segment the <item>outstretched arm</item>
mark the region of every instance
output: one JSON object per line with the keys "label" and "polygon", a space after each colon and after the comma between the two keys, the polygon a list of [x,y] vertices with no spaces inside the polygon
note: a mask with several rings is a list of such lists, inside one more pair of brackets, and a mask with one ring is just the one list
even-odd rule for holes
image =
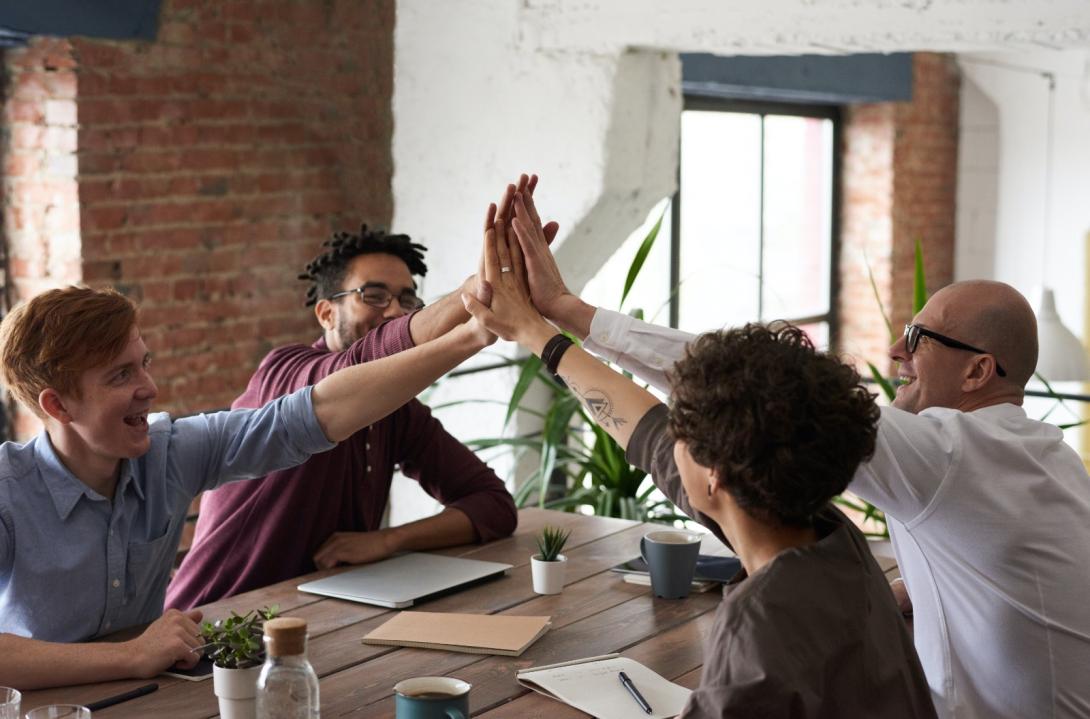
{"label": "outstretched arm", "polygon": [[[342,441],[361,429],[386,416],[413,398],[441,376],[491,343],[496,338],[476,320],[472,319],[435,339],[398,354],[358,365],[342,368],[314,385],[311,395],[316,418],[327,439],[334,442]],[[496,212],[496,205],[490,205],[487,215],[486,226],[491,224]],[[479,297],[487,302],[486,291],[481,288]]]}
{"label": "outstretched arm", "polygon": [[200,657],[191,650],[204,642],[199,635],[200,610],[181,612],[171,609],[151,625],[137,638],[124,642],[106,642],[67,644],[30,639],[10,634],[0,634],[0,685],[10,686],[23,691],[42,688],[137,677],[149,678],[176,665],[180,668],[191,668]]}

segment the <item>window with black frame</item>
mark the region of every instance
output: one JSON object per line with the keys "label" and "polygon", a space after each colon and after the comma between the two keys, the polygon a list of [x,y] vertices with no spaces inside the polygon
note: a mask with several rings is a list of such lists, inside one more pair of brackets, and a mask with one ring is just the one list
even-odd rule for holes
{"label": "window with black frame", "polygon": [[676,288],[671,306],[671,325],[694,332],[753,321],[788,320],[803,327],[820,348],[835,342],[835,284],[837,156],[839,110],[833,106],[811,106],[687,98],[681,121],[679,188],[671,212],[671,285]]}

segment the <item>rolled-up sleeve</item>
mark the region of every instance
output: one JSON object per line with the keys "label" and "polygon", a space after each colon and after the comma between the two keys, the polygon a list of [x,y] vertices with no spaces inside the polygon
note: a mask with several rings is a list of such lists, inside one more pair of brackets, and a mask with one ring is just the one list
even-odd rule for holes
{"label": "rolled-up sleeve", "polygon": [[429,409],[414,399],[396,415],[396,450],[405,475],[416,480],[427,493],[448,508],[456,508],[465,513],[475,529],[478,540],[483,542],[511,535],[517,526],[517,511],[513,498],[500,478],[470,450],[445,430],[440,422],[432,416]]}
{"label": "rolled-up sleeve", "polygon": [[240,409],[185,418],[175,421],[171,429],[171,460],[175,465],[176,476],[193,485],[191,489],[194,494],[232,481],[259,477],[273,471],[299,465],[313,455],[333,448],[337,444],[326,439],[315,415],[311,395],[312,387],[308,386],[274,400],[257,409]]}
{"label": "rolled-up sleeve", "polygon": [[663,393],[669,393],[668,373],[678,361],[684,357],[685,348],[696,336],[682,331],[645,322],[621,313],[598,308],[591,322],[590,333],[582,345],[585,349],[625,369]]}
{"label": "rolled-up sleeve", "polygon": [[626,448],[626,457],[629,462],[649,473],[656,486],[685,514],[709,529],[729,547],[729,543],[719,526],[714,520],[693,508],[684,489],[673,453],[674,441],[668,429],[668,407],[661,403],[651,408],[639,421]]}

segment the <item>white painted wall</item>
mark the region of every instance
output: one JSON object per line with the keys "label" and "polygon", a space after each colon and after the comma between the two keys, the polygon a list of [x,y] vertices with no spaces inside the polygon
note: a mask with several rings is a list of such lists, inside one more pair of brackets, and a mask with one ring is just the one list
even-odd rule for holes
{"label": "white painted wall", "polygon": [[[1038,306],[1042,284],[1055,289],[1058,312],[1067,327],[1086,342],[1086,254],[1090,227],[1090,52],[1079,50],[960,55],[959,64],[963,72],[959,156],[956,279],[993,278],[1012,284]],[[1054,119],[1050,202],[1046,200],[1048,104],[1048,80],[1041,72],[1055,74]],[[1032,416],[1042,416],[1052,408],[1052,400],[1027,399],[1026,410]],[[1048,418],[1061,424],[1082,418],[1071,413],[1080,409],[1075,404],[1071,411],[1061,407]],[[1076,383],[1056,383],[1058,391],[1081,392],[1084,388]],[[1067,430],[1068,441],[1078,447],[1081,430]]]}
{"label": "white painted wall", "polygon": [[[769,0],[743,3],[715,0],[466,0],[398,0],[395,38],[393,227],[428,244],[431,271],[423,290],[427,298],[450,290],[475,269],[483,210],[518,172],[529,169],[542,175],[538,206],[562,225],[557,256],[574,290],[579,291],[662,198],[672,194],[676,170],[680,69],[675,50],[757,55],[807,52],[1002,51],[1007,48],[1090,48],[1090,5],[1084,0],[838,0]],[[961,164],[968,172],[960,191],[959,234],[970,238],[958,258],[958,276],[995,276],[1024,288],[1041,262],[1035,239],[1040,236],[1040,150],[1033,147],[1043,135],[1043,82],[967,67],[965,127],[970,133]],[[1061,313],[1073,329],[1082,328],[1082,237],[1087,229],[1087,115],[1077,90],[1082,64],[1080,52],[1038,52],[1022,56],[1024,61],[1054,63],[1061,79],[1057,96],[1057,145],[1053,235],[1057,248],[1049,258],[1049,279],[1057,288]],[[502,410],[483,407],[441,415],[460,438],[498,432]],[[506,397],[512,380],[492,373],[440,388],[444,397]],[[398,484],[393,502],[398,521],[435,507]],[[1000,147],[998,157],[987,150],[990,142]],[[412,511],[397,515],[399,501]]]}
{"label": "white painted wall", "polygon": [[[1056,290],[1058,309],[1068,327],[1081,336],[1084,323],[1085,238],[1090,229],[1090,67],[1090,52],[1069,50],[1028,53],[1000,53],[965,55],[958,58],[963,74],[959,168],[956,278],[991,277],[1014,285],[1036,304],[1042,281]],[[1056,74],[1051,210],[1046,218],[1046,156],[1048,81],[1038,74],[996,66],[1000,64],[1031,68]]]}

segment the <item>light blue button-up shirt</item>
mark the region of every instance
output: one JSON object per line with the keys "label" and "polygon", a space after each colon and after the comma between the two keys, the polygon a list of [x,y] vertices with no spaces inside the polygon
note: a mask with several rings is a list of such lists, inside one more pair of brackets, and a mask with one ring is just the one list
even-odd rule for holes
{"label": "light blue button-up shirt", "polygon": [[308,387],[254,410],[237,410],[172,420],[165,412],[149,417],[150,451],[137,459],[123,461],[113,502],[88,488],[63,465],[45,432],[23,445],[10,442],[0,445],[0,632],[59,642],[81,641],[156,619],[162,614],[165,592],[189,504],[197,494],[231,481],[253,478],[302,463],[311,455],[334,447],[318,426]]}

